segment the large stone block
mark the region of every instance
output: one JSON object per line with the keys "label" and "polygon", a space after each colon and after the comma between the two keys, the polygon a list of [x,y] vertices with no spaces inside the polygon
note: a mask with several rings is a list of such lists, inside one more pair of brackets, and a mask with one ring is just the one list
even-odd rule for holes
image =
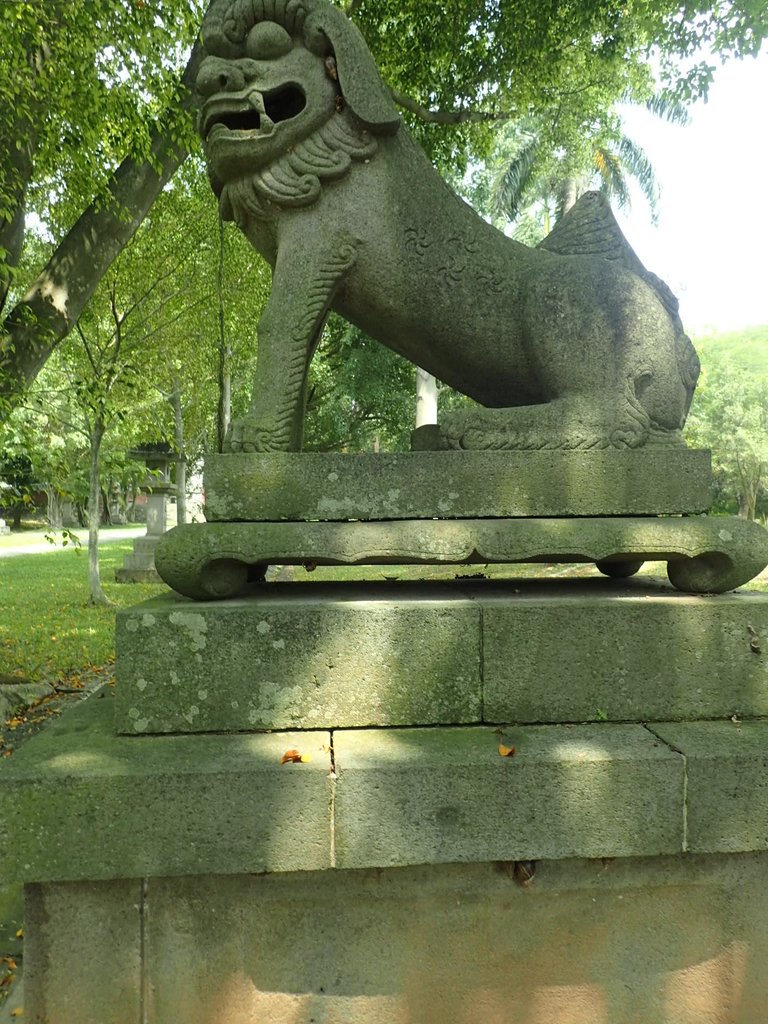
{"label": "large stone block", "polygon": [[483,610],[484,721],[561,722],[606,719],[632,721],[718,718],[768,715],[768,595],[740,592],[714,597],[682,595],[655,581],[646,580],[605,587],[600,580],[548,581],[535,586],[498,587],[495,592],[479,586],[474,589]]}
{"label": "large stone block", "polygon": [[438,586],[381,582],[377,585],[312,584],[268,585],[255,597],[220,603],[192,603],[169,595],[118,613],[116,714],[120,732],[206,731],[296,727],[347,728],[380,725],[621,721],[768,716],[768,595],[740,592],[716,598],[680,595],[658,580],[449,581]]}
{"label": "large stone block", "polygon": [[[37,887],[32,908],[45,908],[44,941],[30,945],[26,959],[30,985],[24,1018],[61,1024],[101,1024],[127,1021],[157,1024],[479,1024],[764,1024],[767,977],[768,861],[765,856],[688,856],[644,859],[541,861],[526,888],[516,884],[514,865],[488,863],[266,876],[243,875],[148,879],[142,887],[122,881],[96,886],[56,884]],[[136,914],[143,924],[141,969],[137,971]],[[140,1015],[136,1012],[135,989],[140,976],[143,998]]]}
{"label": "large stone block", "polygon": [[116,716],[118,730],[123,733],[191,732],[477,722],[481,717],[480,611],[460,594],[438,587],[427,590],[323,585],[270,585],[251,598],[218,603],[193,603],[173,595],[155,598],[118,614]]}
{"label": "large stone block", "polygon": [[597,725],[589,726],[530,726],[504,730],[504,744],[516,746],[513,757],[499,755],[500,734],[491,728],[335,732],[334,749],[337,778],[335,800],[335,849],[337,867],[385,866],[456,861],[647,855],[681,851],[683,838],[683,759],[640,726]]}
{"label": "large stone block", "polygon": [[144,894],[141,880],[121,880],[107,882],[87,882],[50,885],[30,885],[26,887],[24,978],[25,995],[23,1020],[32,1024],[133,1024],[145,1020],[142,985],[142,918]]}
{"label": "large stone block", "polygon": [[[160,874],[195,874],[215,868],[219,872],[310,870],[329,866],[331,817],[330,737],[327,733],[138,737],[119,737],[114,734],[112,699],[102,693],[67,713],[3,762],[0,789],[0,879],[29,881],[92,880]],[[313,759],[308,763],[280,765],[282,754],[296,748]]]}
{"label": "large stone block", "polygon": [[[758,914],[765,909],[766,860],[732,863],[723,858],[668,859],[619,862],[541,862],[528,889],[514,884],[512,865],[477,864],[286,877],[246,877],[151,880],[148,896],[152,924],[147,950],[151,1024],[229,1024],[319,1022],[326,1024],[479,1024],[699,1024],[703,1020],[757,1023],[765,975],[765,961],[757,960],[766,945]],[[750,914],[742,915],[732,892],[757,900]]]}
{"label": "large stone block", "polygon": [[703,512],[711,505],[710,452],[669,447],[634,450],[493,452],[481,451],[340,454],[332,453],[243,453],[207,456],[205,466],[206,518],[210,521],[245,521],[516,517],[639,515]]}
{"label": "large stone block", "polygon": [[687,785],[686,808],[686,848],[693,852],[735,852],[747,850],[768,850],[768,721],[744,722],[732,721],[661,724],[653,727],[658,736],[684,756]]}

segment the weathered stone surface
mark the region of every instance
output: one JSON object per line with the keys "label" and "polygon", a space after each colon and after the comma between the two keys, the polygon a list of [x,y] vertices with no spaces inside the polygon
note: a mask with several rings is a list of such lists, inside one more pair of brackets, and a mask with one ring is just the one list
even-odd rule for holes
{"label": "weathered stone surface", "polygon": [[200,127],[222,217],[235,221],[274,268],[271,295],[259,325],[259,356],[250,413],[232,426],[232,450],[257,451],[297,450],[301,444],[308,364],[329,307],[434,375],[489,407],[476,419],[446,432],[452,448],[618,448],[678,442],[699,370],[698,359],[681,326],[675,298],[660,280],[647,272],[622,235],[603,196],[585,195],[536,250],[506,238],[453,196],[406,129],[358,29],[328,0],[303,0],[303,4],[215,0],[206,16],[203,29],[204,56],[196,82],[201,108]]}
{"label": "weathered stone surface", "polygon": [[768,850],[768,721],[730,721],[662,724],[653,727],[655,734],[680,751],[685,758],[687,785],[686,814],[686,846],[692,852],[735,852],[745,850]]}
{"label": "weathered stone surface", "polygon": [[147,895],[151,918],[146,955],[148,988],[152,995],[147,1024],[254,1024],[305,1024],[604,1024],[697,1024],[733,1021],[762,1024],[768,980],[766,930],[768,863],[765,857],[720,857],[660,857],[642,860],[540,862],[528,888],[514,883],[512,864],[474,864],[277,876],[150,880]]}
{"label": "weathered stone surface", "polygon": [[133,550],[125,556],[123,566],[115,569],[115,580],[120,583],[141,582],[162,582],[161,578],[155,568],[154,560],[156,548],[162,534],[165,530],[165,525],[162,531],[136,538],[133,542]]}
{"label": "weathered stone surface", "polygon": [[260,588],[256,595],[223,603],[195,603],[169,595],[117,613],[116,720],[120,732],[185,732],[274,728],[352,728],[361,726],[519,722],[650,721],[768,715],[768,595],[740,592],[718,598],[680,595],[660,581],[644,578],[622,581],[592,580],[456,580],[437,585],[381,581],[377,584],[276,584]]}
{"label": "weathered stone surface", "polygon": [[23,896],[21,886],[15,883],[10,885],[0,878],[0,958],[6,955],[21,953],[22,942],[16,935],[23,927]]}
{"label": "weathered stone surface", "polygon": [[483,718],[489,722],[553,722],[586,721],[602,717],[612,720],[651,720],[725,718],[733,715],[768,716],[768,595],[743,592],[713,597],[679,595],[660,583],[636,580],[603,588],[600,580],[554,581],[536,586],[516,584],[515,589],[474,587],[483,612]]}
{"label": "weathered stone surface", "polygon": [[683,760],[640,726],[596,725],[588,726],[530,726],[504,729],[502,742],[517,749],[513,757],[499,755],[500,732],[489,728],[335,732],[334,737],[336,779],[335,808],[335,847],[337,867],[346,868],[460,861],[649,855],[681,851],[683,838]]}
{"label": "weathered stone surface", "polygon": [[205,464],[205,513],[208,521],[354,520],[509,517],[643,515],[671,513],[699,513],[708,510],[711,500],[710,453],[680,447],[578,452],[541,451],[523,452],[418,452],[390,454],[275,453],[208,455]]}
{"label": "weathered stone surface", "polygon": [[156,566],[163,579],[179,593],[200,600],[227,598],[247,592],[254,577],[262,577],[267,564],[399,564],[406,563],[469,564],[531,562],[594,562],[607,576],[632,576],[647,558],[668,560],[668,576],[675,587],[692,592],[723,592],[747,583],[768,564],[768,532],[755,522],[726,517],[608,518],[539,519],[405,520],[388,522],[248,523],[205,523],[176,527],[163,537],[156,552]]}
{"label": "weathered stone surface", "polygon": [[221,603],[192,603],[173,594],[153,599],[118,613],[116,637],[117,660],[116,721],[119,733],[191,732],[477,722],[481,717],[480,609],[448,587],[400,592],[394,587],[315,585],[263,586],[257,596]]}
{"label": "weathered stone surface", "polygon": [[26,886],[24,978],[25,995],[23,1020],[41,1024],[131,1024],[144,1019],[141,964],[142,948],[141,920],[143,897],[141,880],[120,880],[107,882],[87,882]]}
{"label": "weathered stone surface", "polygon": [[[215,868],[218,873],[322,869],[330,864],[330,736],[326,733],[175,737],[115,737],[111,698],[95,696],[48,727],[0,765],[0,877],[10,880],[37,881],[92,880],[160,874],[195,874]],[[311,763],[280,765],[281,756],[292,748],[312,757]]]}
{"label": "weathered stone surface", "polygon": [[[137,900],[136,884],[119,881],[98,887],[55,884],[38,887],[35,902],[47,910],[44,948],[30,945],[24,961],[34,983],[23,1019],[43,995],[58,1014],[30,1019],[82,1024],[122,1022],[120,998],[134,1008],[136,911],[140,909],[145,931],[140,976],[144,998],[139,1019],[148,1024],[294,1024],[312,1021],[339,1024],[547,1024],[699,1024],[704,1021],[763,1024],[768,960],[768,861],[765,855],[538,862],[531,885],[516,885],[513,864],[463,864],[369,871],[314,872],[288,876],[211,876],[148,879]],[[94,968],[109,964],[111,952],[123,955],[124,975],[115,979],[111,1003],[105,1003]],[[48,951],[56,951],[56,961],[40,962]]]}

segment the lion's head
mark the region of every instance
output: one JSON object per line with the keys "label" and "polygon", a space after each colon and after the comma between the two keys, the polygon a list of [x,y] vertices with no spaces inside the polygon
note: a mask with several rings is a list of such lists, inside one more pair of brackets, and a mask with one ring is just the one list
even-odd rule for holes
{"label": "lion's head", "polygon": [[270,202],[282,206],[309,205],[319,196],[321,180],[343,177],[353,159],[367,159],[376,149],[375,135],[395,133],[401,120],[358,29],[326,0],[214,0],[203,24],[204,57],[196,82],[201,107],[199,123],[214,189],[220,195],[223,216],[241,222],[249,216],[264,216]]}

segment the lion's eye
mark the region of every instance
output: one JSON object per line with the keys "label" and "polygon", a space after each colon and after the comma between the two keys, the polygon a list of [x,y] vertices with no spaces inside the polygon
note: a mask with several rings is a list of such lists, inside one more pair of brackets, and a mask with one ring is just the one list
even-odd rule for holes
{"label": "lion's eye", "polygon": [[274,22],[266,21],[257,24],[251,29],[245,41],[246,56],[256,60],[271,60],[285,55],[292,49],[293,43],[290,34],[280,25]]}

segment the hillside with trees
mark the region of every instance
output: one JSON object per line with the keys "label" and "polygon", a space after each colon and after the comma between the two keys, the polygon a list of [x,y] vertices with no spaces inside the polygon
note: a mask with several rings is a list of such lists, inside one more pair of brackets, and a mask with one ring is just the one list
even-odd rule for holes
{"label": "hillside with trees", "polygon": [[694,339],[702,364],[702,371],[686,429],[688,444],[712,449],[717,507],[750,518],[765,517],[768,513],[768,324]]}

